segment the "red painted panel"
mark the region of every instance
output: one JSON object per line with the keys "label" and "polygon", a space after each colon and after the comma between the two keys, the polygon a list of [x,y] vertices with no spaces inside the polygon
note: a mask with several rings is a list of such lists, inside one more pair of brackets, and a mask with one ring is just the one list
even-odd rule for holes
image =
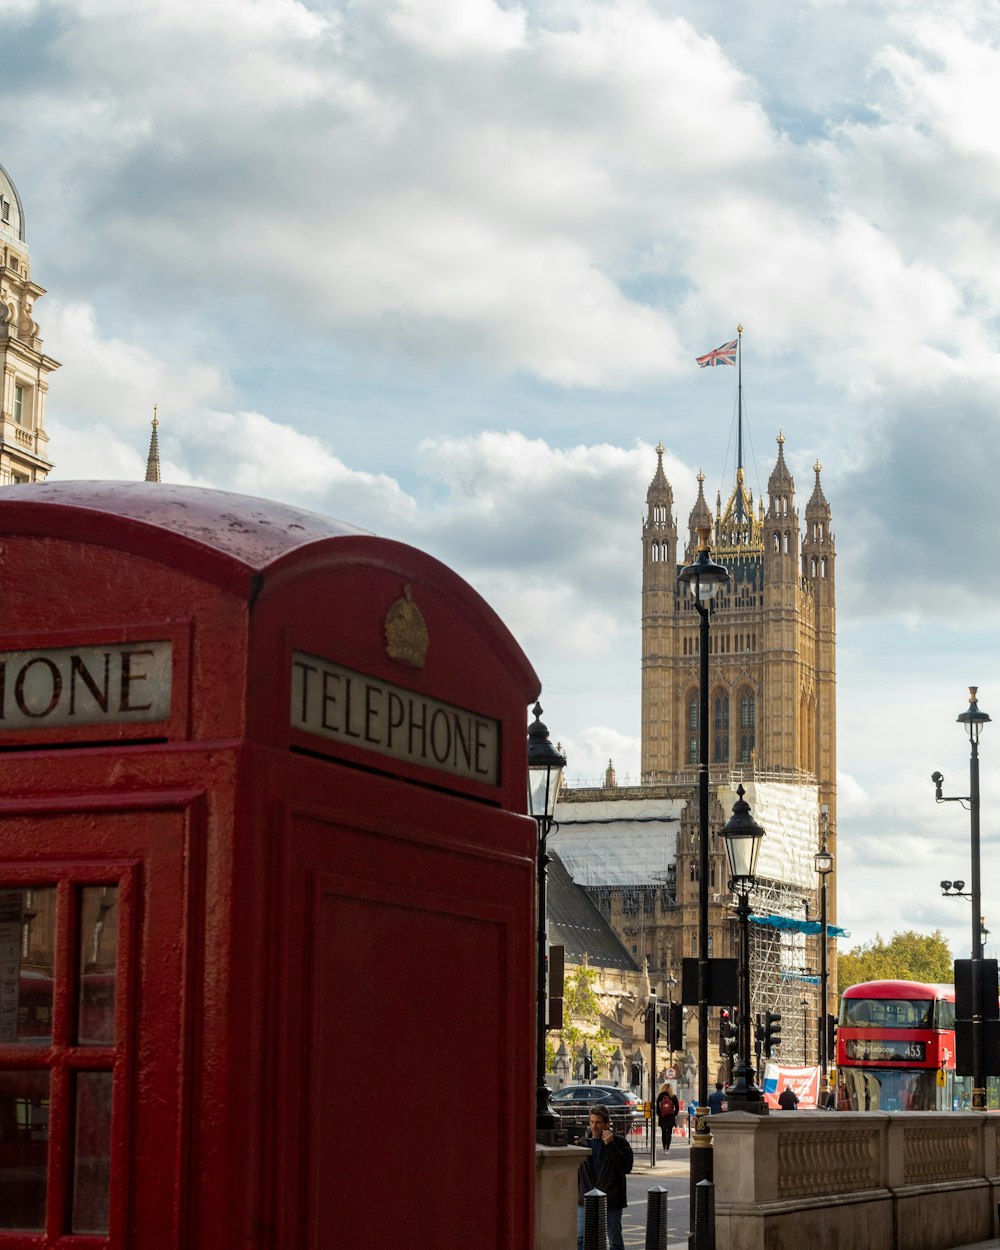
{"label": "red painted panel", "polygon": [[[504,1021],[504,1000],[510,990],[505,952],[509,936],[503,921],[446,910],[455,903],[414,891],[373,890],[376,897],[360,898],[357,882],[319,875],[316,880],[315,920],[311,928],[309,1007],[312,1021],[306,1111],[309,1186],[304,1247],[326,1250],[332,1229],[343,1243],[361,1250],[398,1244],[404,1224],[414,1231],[409,1244],[438,1248],[475,1246],[480,1250],[500,1250],[513,1244],[508,1200],[513,1179],[497,1162],[504,1121],[501,1105],[511,1095],[510,1049]],[[365,1202],[373,1155],[391,1183],[391,1201]]]}
{"label": "red painted panel", "polygon": [[[295,770],[315,779],[295,792],[311,794],[285,832],[281,960],[277,976],[281,1033],[277,1064],[282,1079],[277,1137],[278,1244],[322,1247],[335,1222],[346,1221],[344,1243],[373,1250],[396,1243],[405,1225],[409,1244],[429,1250],[463,1250],[471,1244],[528,1250],[533,1238],[534,1006],[534,831],[530,821],[440,795],[417,791],[330,765],[304,761]],[[372,1154],[394,1187],[382,1212],[359,1199],[370,1187]],[[354,1107],[364,1107],[365,1124],[353,1123]]]}

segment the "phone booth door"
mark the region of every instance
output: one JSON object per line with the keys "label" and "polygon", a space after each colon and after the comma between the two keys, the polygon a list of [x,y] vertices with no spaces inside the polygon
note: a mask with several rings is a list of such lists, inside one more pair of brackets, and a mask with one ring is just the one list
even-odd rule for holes
{"label": "phone booth door", "polygon": [[[185,888],[183,862],[187,821],[183,810],[123,812],[118,802],[115,810],[0,816],[0,1247],[53,1247],[60,1238],[73,1237],[72,1244],[99,1247],[164,1247],[177,1245],[180,1092]],[[30,853],[41,844],[45,855]]]}

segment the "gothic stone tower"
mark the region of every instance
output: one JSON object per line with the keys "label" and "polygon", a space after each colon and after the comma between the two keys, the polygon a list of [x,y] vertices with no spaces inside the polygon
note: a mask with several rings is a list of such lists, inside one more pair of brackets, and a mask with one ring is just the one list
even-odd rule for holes
{"label": "gothic stone tower", "polygon": [[829,804],[832,824],[835,795],[835,543],[830,524],[830,508],[820,484],[821,465],[815,465],[815,486],[805,510],[805,534],[801,535],[793,481],[783,455],[784,437],[779,434],[777,461],[769,479],[767,512],[761,501],[756,511],[741,468],[724,511],[718,498],[714,519],[704,496],[704,475],[699,474],[699,495],[690,516],[683,559],[678,561],[678,531],[671,487],[663,472],[663,444],[657,447],[658,466],[647,493],[647,514],[643,524],[642,691],[642,774],[646,782],[689,780],[698,763],[699,659],[698,615],[677,582],[678,568],[695,558],[700,529],[714,534],[712,555],[730,571],[731,584],[717,599],[711,622],[710,761],[722,774],[741,767],[791,782],[808,779],[818,783],[821,803]]}
{"label": "gothic stone tower", "polygon": [[715,601],[710,633],[710,780],[714,785],[734,778],[816,785],[819,804],[829,807],[830,850],[835,852],[836,790],[835,546],[830,508],[822,489],[818,462],[801,532],[793,479],[783,456],[784,437],[779,433],[777,459],[767,485],[768,501],[755,506],[741,467],[724,510],[718,497],[714,517],[704,495],[704,476],[699,474],[699,495],[690,516],[683,558],[678,558],[678,525],[673,513],[673,491],[663,471],[663,445],[657,447],[657,468],[647,493],[647,513],[643,524],[642,647],[642,775],[647,783],[674,783],[695,781],[699,759],[699,616],[677,581],[678,568],[696,558],[700,530],[712,533],[712,556],[729,569],[731,582]]}
{"label": "gothic stone tower", "polygon": [[31,280],[28,249],[25,242],[24,219],[20,197],[11,179],[0,165],[0,360],[2,364],[2,411],[0,415],[0,484],[21,483],[45,479],[53,466],[47,458],[48,437],[44,428],[45,399],[48,387],[48,373],[59,367],[58,362],[43,353],[39,328],[33,317],[33,304],[45,291]]}

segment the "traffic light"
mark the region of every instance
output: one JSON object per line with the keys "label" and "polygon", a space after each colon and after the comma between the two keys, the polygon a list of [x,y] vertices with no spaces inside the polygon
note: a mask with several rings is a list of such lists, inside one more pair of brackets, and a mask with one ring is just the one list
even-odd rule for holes
{"label": "traffic light", "polygon": [[828,1062],[836,1063],[836,1036],[837,1018],[833,1013],[826,1015],[827,1033],[827,1043],[826,1050]]}
{"label": "traffic light", "polygon": [[685,1046],[684,1029],[684,1006],[680,1003],[671,1003],[669,1007],[668,1046],[671,1051],[683,1050]]}
{"label": "traffic light", "polygon": [[655,997],[647,1007],[645,1013],[645,1041],[649,1044],[656,1044],[659,1040],[661,1035],[659,1007]]}
{"label": "traffic light", "polygon": [[765,1012],[763,1047],[764,1056],[769,1058],[773,1050],[781,1046],[781,1014],[776,1012],[769,1011]]}
{"label": "traffic light", "polygon": [[719,1020],[719,1052],[724,1057],[732,1056],[737,1047],[737,1026],[736,1013],[721,1008]]}

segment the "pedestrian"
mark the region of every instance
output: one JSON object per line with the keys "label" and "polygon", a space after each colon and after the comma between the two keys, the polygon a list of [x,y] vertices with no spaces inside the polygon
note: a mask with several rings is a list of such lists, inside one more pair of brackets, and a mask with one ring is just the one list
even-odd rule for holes
{"label": "pedestrian", "polygon": [[670,1084],[666,1084],[660,1092],[657,1098],[656,1109],[658,1122],[661,1132],[661,1138],[664,1151],[669,1150],[675,1125],[680,1108],[678,1099]]}
{"label": "pedestrian", "polygon": [[622,1211],[627,1204],[627,1174],[631,1172],[633,1163],[633,1151],[626,1138],[614,1132],[608,1107],[603,1104],[593,1104],[589,1110],[589,1126],[587,1136],[579,1143],[590,1148],[590,1156],[580,1164],[578,1172],[578,1250],[583,1250],[584,1228],[584,1194],[595,1188],[606,1194],[606,1211],[609,1250],[624,1250],[622,1227]]}
{"label": "pedestrian", "polygon": [[723,1112],[727,1110],[727,1101],[722,1082],[717,1082],[713,1093],[709,1095],[708,1102],[710,1114],[715,1114]]}
{"label": "pedestrian", "polygon": [[785,1088],[779,1096],[778,1101],[779,1106],[782,1110],[789,1111],[797,1110],[799,1099],[789,1084],[786,1083]]}

